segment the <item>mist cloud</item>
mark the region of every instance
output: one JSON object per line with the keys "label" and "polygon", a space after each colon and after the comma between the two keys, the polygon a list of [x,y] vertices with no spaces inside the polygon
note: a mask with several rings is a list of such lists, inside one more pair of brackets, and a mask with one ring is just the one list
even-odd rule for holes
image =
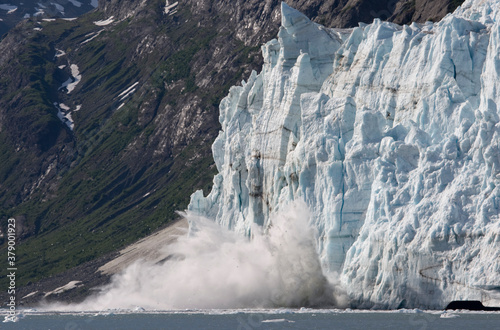
{"label": "mist cloud", "polygon": [[154,264],[139,261],[126,268],[123,272],[114,276],[111,283],[98,294],[77,305],[50,305],[48,309],[81,310],[131,309],[138,307],[157,310],[189,309],[295,307],[328,306],[339,306],[345,302],[345,297],[337,285],[325,277],[322,271],[316,250],[314,232],[308,225],[310,216],[305,202],[293,202],[287,210],[271,217],[271,225],[264,234],[260,227],[254,227],[252,240],[223,228],[212,221],[192,214],[185,214],[190,223],[190,234],[179,238],[177,242],[164,248],[167,257],[163,262]]}

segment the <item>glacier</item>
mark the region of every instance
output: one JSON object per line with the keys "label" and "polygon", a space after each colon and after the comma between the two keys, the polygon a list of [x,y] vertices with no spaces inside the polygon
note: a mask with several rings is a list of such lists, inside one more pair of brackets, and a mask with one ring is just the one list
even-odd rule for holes
{"label": "glacier", "polygon": [[243,86],[234,86],[220,104],[221,130],[213,145],[213,155],[218,171],[210,194],[206,198],[200,190],[191,195],[189,211],[211,218],[222,226],[250,237],[255,224],[265,228],[272,227],[271,214],[288,208],[291,201],[304,200],[311,215],[311,224],[316,230],[316,244],[323,271],[338,276],[350,298],[352,308],[444,308],[449,301],[465,299],[482,301],[486,305],[500,302],[500,30],[500,0],[466,0],[462,6],[439,22],[402,26],[378,20],[352,29],[329,29],[310,21],[306,16],[282,3],[282,24],[277,38],[262,46],[264,64],[260,73],[253,72]]}

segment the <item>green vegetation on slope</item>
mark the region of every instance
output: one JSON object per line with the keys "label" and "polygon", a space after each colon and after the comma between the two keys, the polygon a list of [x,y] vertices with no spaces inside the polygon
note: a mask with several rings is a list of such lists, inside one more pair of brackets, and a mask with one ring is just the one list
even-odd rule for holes
{"label": "green vegetation on slope", "polygon": [[[169,116],[177,114],[176,102],[185,103],[187,99],[199,98],[215,115],[217,105],[210,100],[215,95],[219,100],[237,80],[233,80],[223,86],[211,86],[212,90],[199,89],[196,83],[196,70],[191,69],[196,62],[206,65],[211,41],[218,35],[213,29],[199,29],[195,21],[184,24],[167,21],[152,29],[150,21],[144,21],[144,31],[136,35],[138,28],[129,26],[131,19],[126,19],[112,28],[102,31],[97,38],[85,43],[98,30],[92,21],[104,18],[99,13],[90,13],[81,20],[69,22],[60,20],[44,24],[43,28],[28,45],[33,49],[22,56],[19,68],[19,79],[28,79],[32,88],[12,91],[9,100],[2,98],[1,102],[10,102],[14,99],[22,99],[26,106],[14,117],[24,121],[29,137],[37,127],[48,135],[39,148],[33,147],[25,152],[34,155],[34,162],[48,162],[43,158],[52,154],[57,164],[56,176],[48,189],[32,183],[42,174],[38,168],[19,165],[29,156],[16,154],[13,143],[19,136],[5,136],[0,133],[0,148],[2,160],[0,174],[6,183],[19,184],[12,191],[22,191],[28,184],[34,187],[27,197],[10,195],[5,189],[0,192],[1,209],[0,214],[4,218],[15,216],[24,227],[21,240],[17,244],[18,273],[17,284],[22,286],[62,272],[88,261],[117,250],[159,229],[178,217],[176,212],[186,209],[191,194],[198,189],[209,190],[215,171],[210,149],[213,136],[198,136],[186,143],[182,142],[158,154],[156,150],[158,144],[165,139],[161,130],[170,125],[175,127],[175,122],[169,123]],[[134,60],[135,50],[130,44],[139,44],[146,36],[159,39],[158,33],[168,34],[168,44],[176,46],[160,50],[155,50],[139,60]],[[60,84],[68,78],[58,65],[77,63],[83,79],[69,96],[65,91],[58,91]],[[82,105],[82,110],[73,114],[76,124],[73,133],[57,118],[53,102]],[[240,46],[236,57],[243,63],[250,63],[251,48]],[[119,94],[135,82],[139,82],[136,93],[120,102]],[[171,109],[166,124],[155,119],[159,112]],[[68,54],[61,59],[53,60],[57,48]],[[184,10],[176,21],[185,22],[190,13]],[[23,173],[32,176],[33,180],[19,180]],[[207,125],[216,127],[216,115]],[[243,71],[239,70],[235,79],[241,79]],[[2,277],[0,285],[7,280]],[[48,138],[58,132],[57,137]]]}

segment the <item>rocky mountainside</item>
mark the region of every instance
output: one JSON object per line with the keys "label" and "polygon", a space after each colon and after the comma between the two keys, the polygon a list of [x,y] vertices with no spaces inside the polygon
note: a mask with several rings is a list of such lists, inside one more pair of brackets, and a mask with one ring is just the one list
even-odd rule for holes
{"label": "rocky mountainside", "polygon": [[[260,45],[277,34],[280,20],[280,1],[259,1],[166,1],[162,0],[132,1],[100,1],[99,7],[75,20],[42,18],[31,16],[11,30],[0,42],[0,211],[2,234],[6,229],[6,221],[10,216],[16,219],[18,242],[17,256],[19,268],[18,285],[25,286],[95,260],[155,231],[177,217],[175,211],[185,209],[192,193],[198,189],[209,190],[215,170],[211,146],[220,128],[218,106],[230,87],[249,77],[252,70],[261,70]],[[375,18],[386,18],[401,23],[439,19],[459,4],[455,1],[380,1],[376,5],[368,1],[297,1],[286,2],[326,26],[345,27],[356,25],[358,21],[370,22]],[[4,235],[0,240],[2,251],[6,247]]]}
{"label": "rocky mountainside", "polygon": [[22,20],[27,18],[34,17],[45,18],[50,17],[75,18],[97,7],[99,0],[25,0],[21,2],[17,1],[12,4],[8,3],[4,4],[0,4],[0,36],[4,34]]}

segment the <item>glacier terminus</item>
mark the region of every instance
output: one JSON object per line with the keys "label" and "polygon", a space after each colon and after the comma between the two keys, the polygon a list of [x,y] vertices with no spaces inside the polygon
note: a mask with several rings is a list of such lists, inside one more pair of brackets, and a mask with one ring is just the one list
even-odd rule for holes
{"label": "glacier terminus", "polygon": [[329,29],[310,21],[307,17],[283,3],[281,27],[277,38],[262,46],[264,64],[261,73],[253,72],[248,81],[232,88],[220,106],[221,131],[212,148],[218,172],[211,192],[206,198],[200,190],[192,195],[189,210],[213,219],[222,226],[250,237],[254,223],[267,229],[270,225],[270,215],[286,208],[291,201],[303,199],[311,214],[311,224],[316,231],[317,250],[323,271],[338,277],[350,297],[352,306],[359,308],[442,308],[452,300],[481,300],[486,305],[500,303],[500,0],[467,0],[462,6],[439,22],[402,26],[378,20],[352,29]]}

